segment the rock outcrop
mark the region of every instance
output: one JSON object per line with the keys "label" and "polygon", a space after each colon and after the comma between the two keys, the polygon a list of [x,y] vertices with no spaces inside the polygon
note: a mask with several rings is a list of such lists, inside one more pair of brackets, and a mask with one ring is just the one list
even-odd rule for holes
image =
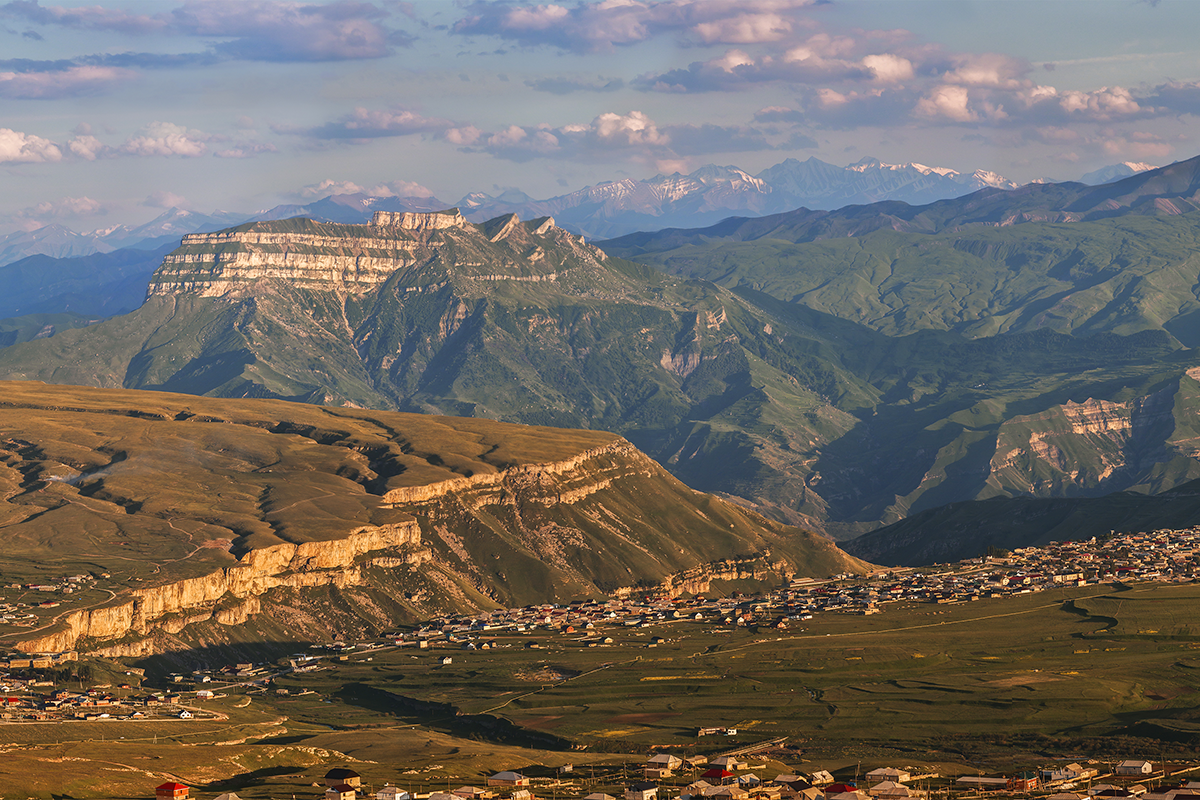
{"label": "rock outcrop", "polygon": [[[68,613],[53,631],[18,641],[17,650],[34,653],[57,653],[75,649],[80,642],[96,643],[149,632],[157,626],[178,634],[186,625],[215,618],[224,625],[240,624],[261,610],[260,597],[278,587],[307,588],[325,585],[344,586],[362,584],[364,577],[359,557],[382,551],[409,551],[411,561],[420,562],[428,557],[428,551],[420,551],[420,531],[415,521],[381,528],[365,528],[339,540],[278,545],[245,553],[237,565],[199,577],[131,591],[128,596],[111,605]],[[242,602],[217,610],[214,605],[230,597]]]}

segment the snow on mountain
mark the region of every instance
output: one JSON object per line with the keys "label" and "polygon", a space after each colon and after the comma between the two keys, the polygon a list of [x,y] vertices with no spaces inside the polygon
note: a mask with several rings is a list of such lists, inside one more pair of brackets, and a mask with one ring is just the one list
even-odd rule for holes
{"label": "snow on mountain", "polygon": [[59,224],[52,224],[33,231],[19,231],[0,238],[0,266],[10,264],[32,255],[45,255],[57,258],[76,257],[111,251],[114,247],[93,234],[80,234]]}
{"label": "snow on mountain", "polygon": [[1125,161],[1117,164],[1106,166],[1088,173],[1082,176],[1081,182],[1091,185],[1099,185],[1111,182],[1157,168],[1156,166],[1140,162]]}

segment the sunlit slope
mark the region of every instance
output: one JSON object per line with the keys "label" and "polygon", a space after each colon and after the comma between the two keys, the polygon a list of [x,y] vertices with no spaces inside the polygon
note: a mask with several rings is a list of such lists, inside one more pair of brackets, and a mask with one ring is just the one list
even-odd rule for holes
{"label": "sunlit slope", "polygon": [[783,526],[685,487],[622,438],[608,433],[520,426],[486,420],[330,408],[268,400],[220,400],[191,396],[10,382],[0,385],[0,487],[4,583],[44,583],[69,575],[90,575],[97,582],[31,621],[4,631],[26,649],[62,650],[91,641],[140,639],[205,623],[216,626],[266,618],[286,632],[288,615],[276,615],[281,597],[310,610],[333,602],[353,624],[381,627],[434,610],[546,602],[661,582],[685,570],[702,582],[715,569],[776,582],[789,573],[828,574],[861,567],[824,538]]}

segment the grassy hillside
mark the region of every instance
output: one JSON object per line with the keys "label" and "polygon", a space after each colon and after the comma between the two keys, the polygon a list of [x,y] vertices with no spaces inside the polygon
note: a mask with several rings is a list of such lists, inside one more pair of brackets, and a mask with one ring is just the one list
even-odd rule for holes
{"label": "grassy hillside", "polygon": [[1152,217],[1132,216],[1091,222],[1022,224],[1017,226],[956,228],[934,234],[880,230],[855,236],[794,242],[775,233],[747,240],[706,236],[703,231],[665,248],[651,242],[635,247],[620,240],[604,245],[611,253],[647,263],[675,274],[712,281],[727,287],[744,286],[869,326],[892,336],[928,329],[957,331],[972,337],[1045,328],[1087,335],[1103,331],[1126,335],[1144,330],[1166,329],[1186,346],[1200,345],[1200,304],[1194,291],[1200,271],[1200,211],[1175,216]]}
{"label": "grassy hillside", "polygon": [[[452,608],[493,607],[593,595],[624,586],[655,584],[676,572],[735,557],[760,560],[763,569],[821,575],[861,567],[825,539],[766,519],[686,487],[611,433],[518,426],[488,420],[340,409],[268,400],[221,400],[180,395],[7,382],[0,401],[1,584],[55,584],[71,574],[88,577],[73,594],[5,589],[0,599],[61,603],[44,607],[31,603],[30,619],[5,618],[0,635],[21,639],[58,630],[71,610],[117,607],[132,592],[213,576],[278,545],[331,544],[366,532],[380,541],[355,550],[288,550],[274,571],[260,567],[262,586],[206,594],[201,584],[180,588],[160,601],[181,627],[204,623],[180,635],[216,640],[295,637],[298,613],[311,635],[340,626],[379,627]],[[233,636],[217,611],[262,594],[262,620]],[[420,541],[402,546],[388,542],[389,529],[414,524]],[[455,482],[427,497],[419,491]],[[314,575],[292,579],[284,568]]]}

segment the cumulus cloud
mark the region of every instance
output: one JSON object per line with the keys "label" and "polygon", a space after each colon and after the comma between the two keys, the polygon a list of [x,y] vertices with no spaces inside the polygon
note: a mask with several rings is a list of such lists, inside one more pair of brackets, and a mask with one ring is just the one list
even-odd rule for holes
{"label": "cumulus cloud", "polygon": [[73,156],[88,161],[94,161],[100,158],[110,156],[113,152],[112,148],[104,144],[89,132],[81,132],[69,140],[66,144],[66,149]]}
{"label": "cumulus cloud", "polygon": [[132,71],[112,67],[92,66],[70,66],[63,69],[53,69],[42,71],[0,71],[0,97],[19,99],[53,99],[93,94],[135,77]]}
{"label": "cumulus cloud", "polygon": [[208,153],[208,143],[215,138],[200,131],[188,129],[172,123],[154,122],[135,135],[130,137],[119,149],[122,154],[141,156],[165,156],[198,157]]}
{"label": "cumulus cloud", "polygon": [[34,135],[5,128],[0,128],[0,163],[32,163],[61,161],[63,157],[61,150],[54,142]]}
{"label": "cumulus cloud", "polygon": [[85,197],[65,197],[55,201],[45,201],[19,211],[19,216],[42,219],[53,218],[92,216],[105,213],[107,210],[103,204],[91,198]]}
{"label": "cumulus cloud", "polygon": [[357,140],[439,132],[452,128],[453,124],[447,120],[427,117],[406,109],[395,109],[387,111],[377,111],[359,107],[350,114],[337,121],[303,131],[309,135],[321,139],[342,139]]}
{"label": "cumulus cloud", "polygon": [[377,184],[368,188],[352,181],[326,179],[318,183],[302,187],[296,194],[299,198],[306,199],[323,198],[333,195],[362,194],[375,197],[424,198],[433,197],[433,191],[418,183],[400,180]]}
{"label": "cumulus cloud", "polygon": [[543,45],[574,52],[602,52],[639,43],[661,35],[677,35],[688,41],[706,44],[748,44],[779,41],[807,24],[794,14],[799,9],[813,4],[816,0],[603,0],[597,3],[579,2],[569,6],[551,3],[531,6],[485,0],[477,0],[467,6],[465,15],[452,26],[455,34],[494,36],[528,46]]}

